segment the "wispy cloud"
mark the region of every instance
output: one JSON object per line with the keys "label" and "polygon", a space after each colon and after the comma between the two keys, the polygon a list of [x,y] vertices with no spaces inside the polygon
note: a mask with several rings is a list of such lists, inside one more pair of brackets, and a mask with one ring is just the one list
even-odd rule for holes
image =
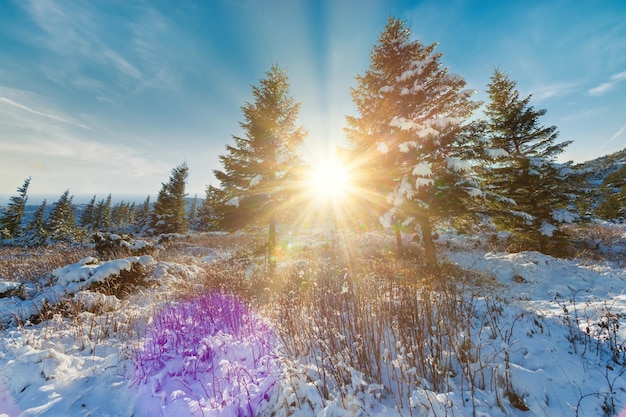
{"label": "wispy cloud", "polygon": [[600,148],[601,149],[605,148],[605,147],[611,143],[619,137],[626,132],[626,125],[624,125],[613,135],[612,135],[610,139],[603,144]]}
{"label": "wispy cloud", "polygon": [[603,95],[612,90],[618,85],[622,82],[626,80],[626,70],[621,72],[613,75],[608,82],[605,82],[595,87],[588,90],[588,94],[592,96],[599,96]]}
{"label": "wispy cloud", "polygon": [[14,107],[36,115],[57,121],[86,129],[90,129],[89,127],[83,124],[61,117],[57,116],[53,114],[39,111],[5,97],[0,96],[0,102],[5,103]]}
{"label": "wispy cloud", "polygon": [[[124,95],[130,92],[140,92],[146,89],[156,89],[174,91],[179,91],[181,64],[181,56],[197,56],[189,47],[185,28],[175,27],[169,19],[148,5],[139,7],[123,19],[108,18],[102,4],[85,2],[65,2],[54,0],[30,0],[25,7],[45,36],[38,41],[46,51],[42,56],[42,70],[48,78],[57,83],[67,85],[105,97]],[[105,96],[98,83],[92,81],[95,74],[105,74],[108,90]]]}
{"label": "wispy cloud", "polygon": [[573,91],[578,84],[574,82],[561,82],[559,83],[552,83],[543,85],[539,85],[532,89],[533,98],[539,101],[555,97],[561,97],[566,95]]}

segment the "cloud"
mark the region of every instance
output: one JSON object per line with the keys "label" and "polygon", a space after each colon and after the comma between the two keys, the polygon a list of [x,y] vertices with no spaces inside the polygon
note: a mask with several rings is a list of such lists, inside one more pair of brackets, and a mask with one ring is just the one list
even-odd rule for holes
{"label": "cloud", "polygon": [[[601,149],[605,147],[626,132],[626,125],[624,125],[613,135],[612,135],[610,139],[603,144],[600,148]],[[621,74],[626,74],[626,72],[624,73]]]}
{"label": "cloud", "polygon": [[577,85],[577,83],[567,82],[560,83],[554,83],[543,85],[539,85],[533,88],[533,97],[539,101],[554,97],[558,97],[566,95],[572,91]]}
{"label": "cloud", "polygon": [[90,129],[89,127],[83,124],[66,119],[52,114],[38,111],[31,108],[20,103],[14,101],[6,97],[0,96],[0,102],[8,104],[14,107],[31,113],[36,115],[72,125],[78,127],[86,129]]}
{"label": "cloud", "polygon": [[610,77],[610,81],[602,83],[596,87],[592,88],[588,90],[588,94],[592,96],[600,96],[612,90],[619,84],[626,79],[626,71],[622,71],[622,72],[615,74]]}

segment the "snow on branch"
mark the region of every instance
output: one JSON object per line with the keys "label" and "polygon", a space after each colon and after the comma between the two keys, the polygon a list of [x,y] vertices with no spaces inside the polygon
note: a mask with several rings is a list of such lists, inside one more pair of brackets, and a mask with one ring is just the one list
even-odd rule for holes
{"label": "snow on branch", "polygon": [[467,172],[471,170],[471,167],[469,163],[458,158],[454,158],[452,157],[447,159],[447,167],[453,171],[458,173],[459,172]]}

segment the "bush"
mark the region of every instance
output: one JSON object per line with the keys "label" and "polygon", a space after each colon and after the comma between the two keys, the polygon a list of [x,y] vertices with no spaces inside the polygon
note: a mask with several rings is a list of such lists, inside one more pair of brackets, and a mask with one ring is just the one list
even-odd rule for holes
{"label": "bush", "polygon": [[95,231],[92,238],[97,256],[104,259],[112,259],[117,257],[132,256],[153,255],[159,247],[149,242],[142,240],[135,240],[129,235],[124,234],[120,235],[109,233],[104,233]]}

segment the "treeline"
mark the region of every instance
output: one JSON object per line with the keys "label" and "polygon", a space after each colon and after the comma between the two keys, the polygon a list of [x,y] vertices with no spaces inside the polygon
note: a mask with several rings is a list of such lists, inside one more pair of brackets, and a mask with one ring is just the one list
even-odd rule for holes
{"label": "treeline", "polygon": [[188,211],[186,207],[185,183],[188,175],[188,168],[184,162],[172,170],[169,182],[163,184],[155,203],[151,204],[149,195],[141,205],[123,201],[113,204],[111,194],[97,202],[95,195],[79,212],[72,202],[73,198],[67,189],[52,206],[52,210],[47,210],[47,200],[43,201],[26,224],[24,218],[31,178],[27,178],[22,186],[18,188],[18,195],[11,197],[8,205],[0,214],[0,239],[9,244],[32,246],[51,243],[80,241],[88,237],[94,232],[126,233],[141,235],[155,235],[175,233],[187,233],[190,223],[196,231],[201,229],[199,220],[202,215],[202,207],[196,209],[196,198],[192,203]]}
{"label": "treeline", "polygon": [[[443,54],[435,51],[437,44],[425,45],[411,38],[410,28],[402,21],[391,17],[370,53],[370,65],[364,74],[356,76],[357,86],[350,91],[358,114],[346,117],[347,148],[341,150],[342,160],[350,172],[353,185],[349,203],[342,206],[342,217],[351,219],[352,224],[390,228],[396,232],[399,256],[403,253],[401,232],[419,234],[429,265],[437,265],[432,227],[441,222],[448,222],[464,233],[479,227],[489,227],[510,232],[518,248],[550,252],[568,240],[562,225],[586,219],[579,209],[586,187],[586,175],[573,169],[572,163],[555,162],[571,142],[559,142],[556,126],[543,126],[540,121],[547,111],[531,106],[531,96],[520,97],[516,82],[496,68],[487,86],[488,100],[480,117],[475,114],[484,104],[472,100],[473,90],[467,89],[464,78],[450,72],[442,63]],[[174,169],[168,183],[164,184],[153,206],[148,199],[141,205],[122,203],[111,206],[111,197],[96,202],[95,196],[77,221],[71,218],[71,197],[67,191],[55,204],[49,218],[44,220],[39,211],[30,224],[21,229],[20,222],[30,178],[26,181],[0,217],[0,229],[6,238],[20,237],[37,241],[72,237],[77,227],[82,231],[126,229],[141,233],[183,233],[189,230],[234,230],[261,224],[268,228],[268,254],[271,261],[276,243],[276,223],[297,221],[307,203],[302,181],[306,168],[297,151],[306,136],[306,130],[296,123],[300,106],[290,95],[287,72],[274,65],[252,90],[253,102],[243,104],[242,136],[234,136],[219,159],[223,168],[213,171],[219,186],[208,185],[201,205],[196,201],[186,210],[185,185],[188,169],[184,163]],[[623,198],[619,197],[601,211],[623,219],[626,215]]]}

